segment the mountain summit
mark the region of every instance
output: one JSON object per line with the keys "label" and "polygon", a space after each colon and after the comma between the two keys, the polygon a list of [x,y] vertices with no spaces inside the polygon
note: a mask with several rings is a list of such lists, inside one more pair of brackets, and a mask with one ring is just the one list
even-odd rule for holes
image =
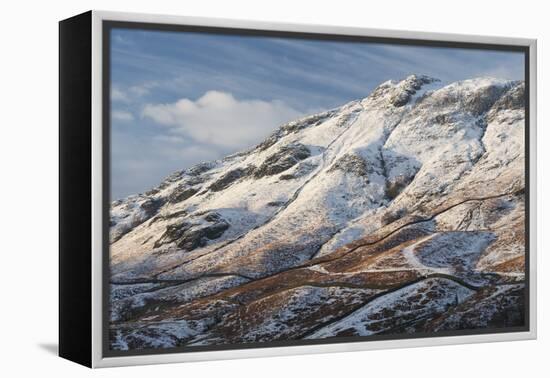
{"label": "mountain summit", "polygon": [[112,202],[110,223],[111,305],[111,348],[132,349],[384,334],[509,327],[524,324],[525,197],[525,141],[524,82],[481,78],[444,85],[430,77],[413,75],[403,80],[382,83],[366,98],[283,125],[258,146],[217,161],[200,164],[173,174],[149,192]]}

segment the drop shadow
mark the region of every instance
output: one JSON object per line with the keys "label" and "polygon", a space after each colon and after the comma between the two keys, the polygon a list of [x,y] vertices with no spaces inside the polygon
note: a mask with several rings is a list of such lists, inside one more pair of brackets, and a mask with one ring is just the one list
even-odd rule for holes
{"label": "drop shadow", "polygon": [[41,343],[37,346],[41,349],[49,353],[50,354],[57,356],[59,351],[58,344],[56,343]]}

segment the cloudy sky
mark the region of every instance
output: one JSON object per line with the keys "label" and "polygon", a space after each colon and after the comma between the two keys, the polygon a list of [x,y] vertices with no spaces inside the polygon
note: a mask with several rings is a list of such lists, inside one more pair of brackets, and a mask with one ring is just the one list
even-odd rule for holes
{"label": "cloudy sky", "polygon": [[490,76],[523,80],[523,57],[520,53],[364,43],[307,40],[122,29],[112,29],[111,34],[111,84],[112,198],[116,199],[150,189],[171,173],[203,161],[213,160],[254,145],[283,123],[299,116],[338,106],[352,100],[365,97],[380,83],[390,79],[400,79],[412,73],[425,74],[448,82],[480,76]]}

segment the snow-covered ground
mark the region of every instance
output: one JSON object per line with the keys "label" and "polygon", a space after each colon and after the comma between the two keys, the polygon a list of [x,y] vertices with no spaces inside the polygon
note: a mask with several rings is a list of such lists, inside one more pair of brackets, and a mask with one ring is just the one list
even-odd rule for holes
{"label": "snow-covered ground", "polygon": [[311,334],[306,338],[314,339],[338,336],[343,333],[350,334],[350,330],[354,335],[366,336],[387,331],[413,321],[444,312],[448,307],[460,304],[475,292],[452,281],[441,279],[428,279],[404,288],[387,294],[371,301],[367,304],[339,321],[333,322]]}
{"label": "snow-covered ground", "polygon": [[[393,306],[409,306],[420,291],[434,292],[434,299],[411,310],[400,310],[416,327],[445,308],[471,302],[463,300],[487,285],[521,284],[524,276],[525,209],[524,202],[524,83],[485,77],[448,84],[423,76],[410,76],[403,80],[385,82],[364,98],[328,111],[285,124],[259,145],[215,162],[207,162],[173,174],[153,189],[112,203],[111,213],[112,346],[117,349],[171,346],[187,343],[231,342],[291,338],[341,316],[340,309],[363,306],[353,317],[327,326],[306,337],[324,337],[347,331],[365,335],[397,328],[407,331],[394,315],[384,318],[384,327],[371,318]],[[256,308],[257,318],[250,319],[237,330],[230,324],[241,307]],[[389,293],[362,306],[373,289]],[[245,298],[244,302],[226,304],[228,296]],[[258,293],[280,288],[270,297],[260,298]],[[211,301],[224,302],[214,312]],[[177,311],[178,306],[193,306],[192,319],[188,307]],[[331,288],[317,286],[332,282]]]}

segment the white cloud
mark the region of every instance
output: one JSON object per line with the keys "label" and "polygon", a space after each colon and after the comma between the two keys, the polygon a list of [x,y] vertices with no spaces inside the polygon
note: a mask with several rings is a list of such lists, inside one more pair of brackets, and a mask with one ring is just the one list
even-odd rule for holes
{"label": "white cloud", "polygon": [[237,149],[249,147],[259,142],[278,126],[301,115],[302,114],[281,101],[245,100],[238,100],[230,93],[218,91],[209,91],[195,101],[185,98],[181,99],[176,102],[167,104],[149,104],[144,107],[142,115],[153,120],[157,123],[167,127],[177,134],[188,135],[198,141],[224,147]]}
{"label": "white cloud", "polygon": [[133,114],[127,111],[120,110],[116,110],[112,112],[112,118],[115,120],[122,121],[126,122],[134,120],[134,118]]}
{"label": "white cloud", "polygon": [[127,94],[120,89],[116,87],[113,87],[111,90],[111,100],[117,102],[128,102],[129,100]]}
{"label": "white cloud", "polygon": [[155,81],[148,81],[150,82],[146,82],[128,87],[128,91],[132,96],[137,97],[142,97],[149,94],[151,90],[157,87],[158,87],[159,83]]}
{"label": "white cloud", "polygon": [[156,81],[150,81],[122,88],[119,86],[113,86],[111,90],[111,100],[114,102],[130,103],[134,102],[147,95],[155,88],[160,84]]}

